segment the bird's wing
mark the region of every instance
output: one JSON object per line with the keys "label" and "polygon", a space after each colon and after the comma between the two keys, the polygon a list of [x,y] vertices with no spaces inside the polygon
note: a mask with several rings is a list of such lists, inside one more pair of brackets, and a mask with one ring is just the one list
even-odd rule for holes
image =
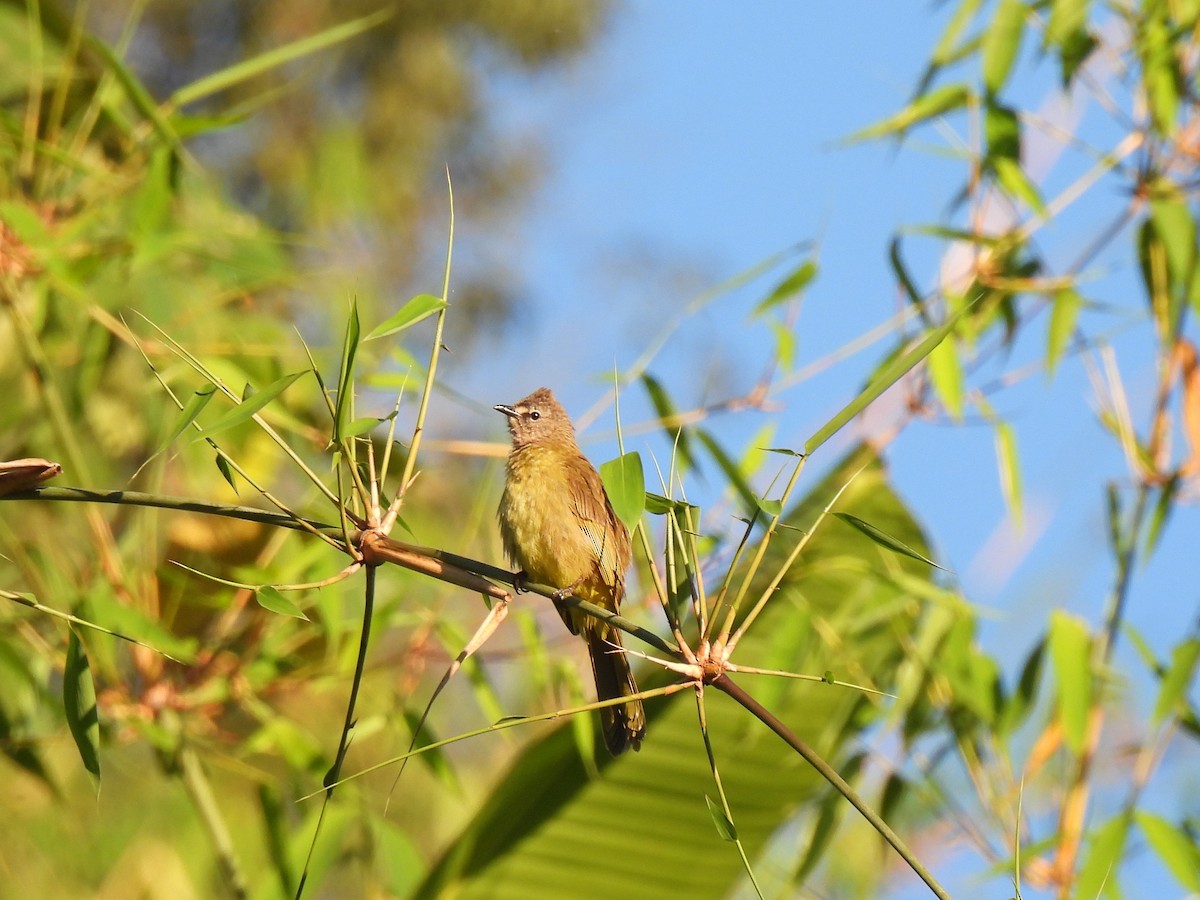
{"label": "bird's wing", "polygon": [[624,574],[630,562],[631,550],[628,532],[616,515],[604,489],[602,480],[594,468],[589,463],[575,470],[586,474],[582,484],[569,484],[572,508],[593,552],[599,573],[606,584],[617,588],[618,599],[623,586]]}

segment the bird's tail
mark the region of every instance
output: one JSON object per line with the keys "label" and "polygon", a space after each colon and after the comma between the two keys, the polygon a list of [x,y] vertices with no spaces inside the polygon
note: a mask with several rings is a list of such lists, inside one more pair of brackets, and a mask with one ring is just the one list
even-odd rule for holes
{"label": "bird's tail", "polygon": [[[585,633],[599,701],[608,700],[635,695],[638,689],[622,644],[620,630],[605,626],[594,629],[586,629]],[[639,750],[646,730],[645,712],[640,698],[621,704],[600,708],[603,735],[608,749],[615,757],[627,749]]]}

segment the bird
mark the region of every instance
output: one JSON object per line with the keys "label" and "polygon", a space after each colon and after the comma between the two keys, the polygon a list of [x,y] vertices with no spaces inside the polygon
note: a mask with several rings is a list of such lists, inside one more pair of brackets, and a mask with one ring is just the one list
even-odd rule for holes
{"label": "bird", "polygon": [[[638,691],[618,628],[559,602],[570,594],[617,613],[625,592],[625,573],[631,561],[631,543],[627,529],[614,512],[599,473],[579,449],[571,419],[549,389],[540,388],[514,405],[498,405],[493,408],[505,415],[513,444],[507,459],[505,483],[497,514],[505,553],[519,571],[513,585],[519,589],[522,583],[540,583],[557,588],[555,606],[569,630],[586,640],[598,698],[603,701],[636,695]],[[646,717],[640,698],[599,709],[604,740],[613,757],[630,748],[638,751],[646,731]]]}

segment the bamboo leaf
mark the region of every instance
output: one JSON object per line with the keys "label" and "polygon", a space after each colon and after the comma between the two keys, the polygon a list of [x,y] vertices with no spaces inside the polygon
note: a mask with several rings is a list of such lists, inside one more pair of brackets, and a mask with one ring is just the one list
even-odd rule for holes
{"label": "bamboo leaf", "polygon": [[728,842],[734,842],[738,840],[737,830],[733,822],[726,816],[724,811],[719,804],[712,799],[709,795],[705,793],[705,801],[711,818],[721,839]]}
{"label": "bamboo leaf", "polygon": [[1150,846],[1164,863],[1178,882],[1192,895],[1200,891],[1200,852],[1194,838],[1162,817],[1143,810],[1135,812],[1135,817]]}
{"label": "bamboo leaf", "polygon": [[333,444],[340,444],[343,439],[343,433],[349,424],[353,413],[353,393],[355,360],[360,344],[360,322],[356,301],[352,301],[344,336],[338,376],[337,393],[334,416]]}
{"label": "bamboo leaf", "polygon": [[892,134],[902,134],[914,126],[933,118],[952,112],[965,106],[973,98],[970,90],[965,84],[955,84],[945,86],[924,94],[913,101],[908,107],[896,114],[851,135],[846,141],[855,142],[877,139]]}
{"label": "bamboo leaf", "polygon": [[1044,36],[1045,46],[1062,46],[1069,38],[1087,26],[1090,4],[1090,0],[1053,0]]}
{"label": "bamboo leaf", "polygon": [[956,421],[962,421],[964,409],[964,373],[956,342],[948,339],[934,347],[929,354],[928,367],[931,381],[935,391],[950,417]]}
{"label": "bamboo leaf", "polygon": [[277,589],[269,585],[263,585],[254,591],[256,601],[263,609],[282,615],[302,619],[308,621],[308,617],[298,606],[288,599]]}
{"label": "bamboo leaf", "polygon": [[196,391],[182,409],[170,436],[160,445],[153,455],[157,455],[162,452],[183,434],[186,429],[193,423],[212,398],[216,389],[215,385],[210,384]]}
{"label": "bamboo leaf", "polygon": [[875,542],[888,549],[900,554],[920,561],[939,569],[945,570],[935,562],[893,537],[858,517],[848,513],[834,511],[833,515],[855,528]]}
{"label": "bamboo leaf", "polygon": [[1058,688],[1057,709],[1067,745],[1077,755],[1081,754],[1086,744],[1087,723],[1091,708],[1092,690],[1092,676],[1090,660],[1091,640],[1083,620],[1056,609],[1051,615],[1048,642]]}
{"label": "bamboo leaf", "polygon": [[63,692],[64,708],[67,724],[84,766],[92,777],[98,790],[100,779],[99,744],[99,719],[94,685],[86,652],[76,632],[71,628],[64,671]]}
{"label": "bamboo leaf", "polygon": [[1028,12],[1026,5],[1022,0],[1001,0],[990,26],[984,34],[982,44],[982,61],[984,86],[990,95],[998,94],[1005,84],[1019,51],[1026,17]]}
{"label": "bamboo leaf", "polygon": [[1181,642],[1173,648],[1171,662],[1163,676],[1153,714],[1152,721],[1157,725],[1170,715],[1186,711],[1187,705],[1187,695],[1194,679],[1200,657],[1200,640],[1193,638]]}
{"label": "bamboo leaf", "polygon": [[933,330],[909,350],[891,360],[878,371],[864,390],[812,435],[804,445],[803,452],[807,457],[897,381],[928,356],[952,331],[963,314],[973,306],[973,302],[965,305],[939,327]]}
{"label": "bamboo leaf", "polygon": [[308,373],[306,369],[280,378],[261,391],[248,391],[245,399],[211,425],[203,429],[198,435],[196,440],[208,438],[234,427],[247,421],[280,395],[300,377]]}
{"label": "bamboo leaf", "polygon": [[816,277],[818,270],[816,260],[808,259],[776,285],[769,295],[754,308],[753,315],[759,316],[776,306],[800,295],[811,281]]}
{"label": "bamboo leaf", "polygon": [[390,7],[372,14],[337,25],[319,33],[271,50],[202,78],[177,90],[171,97],[171,103],[178,108],[224,90],[353,37],[383,22],[393,14]]}
{"label": "bamboo leaf", "polygon": [[1055,295],[1049,321],[1047,342],[1046,365],[1048,378],[1054,375],[1059,361],[1062,357],[1074,332],[1079,312],[1083,304],[1082,298],[1072,287],[1058,291]]}
{"label": "bamboo leaf", "polygon": [[447,303],[444,299],[428,294],[418,294],[410,299],[395,313],[370,332],[364,340],[369,341],[391,335],[414,325],[431,315],[447,307]]}
{"label": "bamboo leaf", "polygon": [[1023,517],[1022,488],[1021,473],[1016,442],[1015,432],[1010,423],[997,420],[995,427],[995,439],[997,462],[1002,492],[1014,521],[1019,527]]}

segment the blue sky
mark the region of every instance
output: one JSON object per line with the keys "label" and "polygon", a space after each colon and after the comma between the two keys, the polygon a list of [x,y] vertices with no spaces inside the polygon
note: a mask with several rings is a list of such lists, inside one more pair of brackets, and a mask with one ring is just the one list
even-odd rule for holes
{"label": "blue sky", "polygon": [[[907,101],[953,3],[937,7],[880,2],[705,4],[660,1],[619,6],[598,49],[563,75],[493,85],[500,122],[511,135],[533,135],[548,146],[545,178],[520,227],[526,316],[483,370],[446,374],[456,388],[487,403],[513,401],[541,384],[552,386],[576,416],[596,402],[613,367],[626,368],[689,297],[803,241],[819,241],[821,272],[805,301],[798,328],[799,366],[815,360],[896,313],[898,292],[887,259],[888,242],[901,224],[940,221],[965,172],[953,155],[963,122],[920,130],[907,145],[841,143],[847,135],[897,110]],[[1016,427],[1023,466],[1026,530],[1013,529],[1000,490],[991,428],[917,423],[887,450],[896,485],[928,527],[942,560],[959,575],[966,595],[993,611],[983,619],[981,641],[1012,673],[1056,606],[1097,622],[1102,614],[1112,568],[1104,537],[1103,486],[1108,478],[1127,484],[1126,467],[1115,445],[1097,424],[1092,393],[1080,362],[1069,359],[1051,384],[1040,373],[991,398],[999,413]],[[651,368],[684,406],[746,390],[758,376],[771,336],[747,314],[772,284],[767,278],[719,300],[683,328]],[[1189,625],[1198,601],[1192,568],[1197,514],[1187,507],[1176,516],[1152,565],[1138,573],[1128,618],[1161,653]],[[782,394],[776,445],[797,446],[851,396],[890,344],[885,341]],[[1135,322],[1144,307],[1127,234],[1094,279],[1088,298],[1119,306]],[[1169,816],[1198,798],[1194,746],[1190,760],[1168,760],[1146,802]],[[1145,326],[1114,342],[1132,400],[1142,404],[1153,375]],[[1051,257],[1070,258],[1095,228],[1097,211],[1084,205],[1038,239]],[[1128,897],[1171,896],[1178,887],[1147,852],[1129,870]],[[1056,98],[1057,72],[1044,61],[1015,87],[1023,101]],[[980,890],[978,864],[958,858],[940,872],[955,896]],[[912,268],[924,287],[933,285],[938,260],[932,243],[909,242]],[[588,452],[598,461],[615,455],[610,411],[588,430]],[[732,448],[741,449],[763,419],[750,416],[715,423]],[[1037,359],[1043,348],[1040,330],[991,374]],[[1048,190],[1058,190],[1081,169],[1067,154],[1047,175]],[[636,389],[622,401],[625,425],[648,413]],[[461,251],[486,251],[487,234],[466,232],[458,238]],[[1107,138],[1105,119],[1091,111],[1084,125],[1101,144]],[[1125,643],[1116,660],[1127,671],[1145,672]],[[1123,687],[1145,702],[1153,694],[1149,678]],[[480,431],[500,440],[501,423],[480,418]],[[986,884],[989,896],[1012,888],[1004,877]],[[839,455],[836,444],[822,451],[827,464]],[[926,894],[898,888],[894,897]]]}

